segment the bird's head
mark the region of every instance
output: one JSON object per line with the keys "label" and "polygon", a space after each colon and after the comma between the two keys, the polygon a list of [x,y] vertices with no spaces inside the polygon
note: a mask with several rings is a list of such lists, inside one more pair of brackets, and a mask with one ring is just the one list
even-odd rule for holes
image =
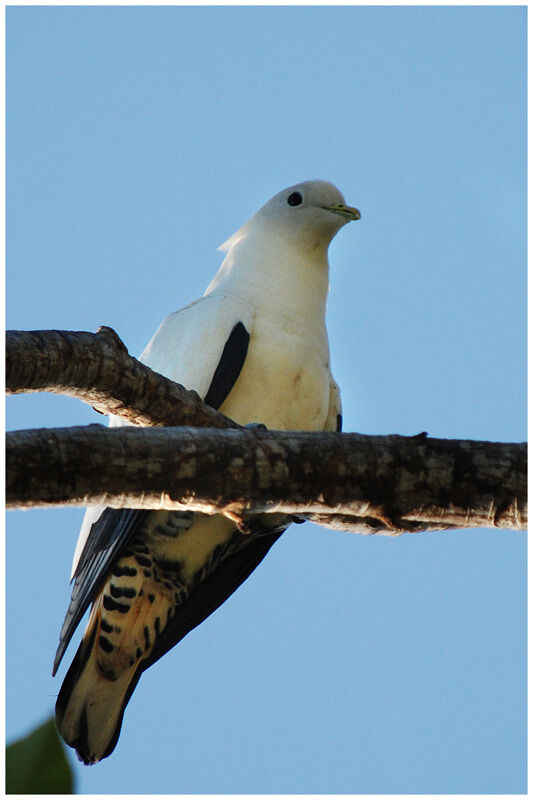
{"label": "bird's head", "polygon": [[254,232],[260,232],[272,237],[278,237],[312,250],[321,244],[327,248],[331,240],[342,226],[351,221],[360,219],[360,213],[357,209],[347,205],[341,192],[331,183],[319,179],[300,183],[284,189],[273,197],[252,216],[249,221],[220,248],[226,250],[243,237]]}

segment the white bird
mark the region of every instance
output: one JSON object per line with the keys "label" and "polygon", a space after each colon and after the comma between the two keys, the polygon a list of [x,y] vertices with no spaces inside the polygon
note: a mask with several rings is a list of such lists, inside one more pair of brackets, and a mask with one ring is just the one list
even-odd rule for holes
{"label": "white bird", "polygon": [[[274,196],[220,248],[228,252],[203,297],[165,319],[140,358],[153,369],[199,393],[206,402],[241,424],[260,423],[277,430],[341,430],[340,391],[331,373],[325,313],[329,283],[327,250],[332,239],[344,223],[361,218],[358,210],[346,205],[343,196],[331,183],[315,180],[292,186]],[[84,763],[94,763],[111,754],[119,737],[124,709],[142,673],[210,614],[250,575],[285,529],[268,522],[250,534],[242,534],[228,517],[201,513],[88,508],[74,556],[72,597],[61,633],[53,673],[86,609],[93,603],[88,626],[59,693],[56,710],[59,732]]]}

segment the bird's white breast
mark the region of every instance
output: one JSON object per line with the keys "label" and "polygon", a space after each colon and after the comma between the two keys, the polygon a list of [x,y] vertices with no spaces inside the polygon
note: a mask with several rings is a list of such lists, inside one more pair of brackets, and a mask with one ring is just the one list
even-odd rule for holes
{"label": "bird's white breast", "polygon": [[260,422],[273,429],[288,430],[323,430],[328,412],[330,381],[328,344],[324,325],[315,320],[311,328],[304,320],[282,315],[266,315],[255,313],[251,322],[250,339],[246,360],[238,380],[220,410],[241,424]]}

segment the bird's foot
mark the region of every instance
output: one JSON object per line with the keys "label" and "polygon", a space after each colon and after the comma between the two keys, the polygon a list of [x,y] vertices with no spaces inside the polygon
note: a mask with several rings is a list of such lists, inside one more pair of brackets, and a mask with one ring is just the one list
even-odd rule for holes
{"label": "bird's foot", "polygon": [[256,422],[252,422],[254,423],[249,423],[243,427],[247,428],[245,429],[256,430],[268,430],[266,425],[262,423]]}
{"label": "bird's foot", "polygon": [[251,525],[247,521],[244,515],[234,512],[230,510],[226,510],[222,513],[228,518],[235,524],[237,528],[242,534],[247,535],[252,534],[252,529]]}

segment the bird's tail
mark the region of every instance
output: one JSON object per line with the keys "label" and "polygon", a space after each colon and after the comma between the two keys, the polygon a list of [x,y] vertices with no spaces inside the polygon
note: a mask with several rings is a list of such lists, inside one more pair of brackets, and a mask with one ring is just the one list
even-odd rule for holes
{"label": "bird's tail", "polygon": [[86,764],[93,764],[110,755],[114,749],[118,740],[125,708],[142,672],[136,663],[116,676],[107,674],[102,670],[95,653],[95,646],[98,641],[101,617],[93,607],[93,612],[83,639],[65,678],[56,702],[56,721],[59,732],[65,742],[76,750],[79,759]]}

